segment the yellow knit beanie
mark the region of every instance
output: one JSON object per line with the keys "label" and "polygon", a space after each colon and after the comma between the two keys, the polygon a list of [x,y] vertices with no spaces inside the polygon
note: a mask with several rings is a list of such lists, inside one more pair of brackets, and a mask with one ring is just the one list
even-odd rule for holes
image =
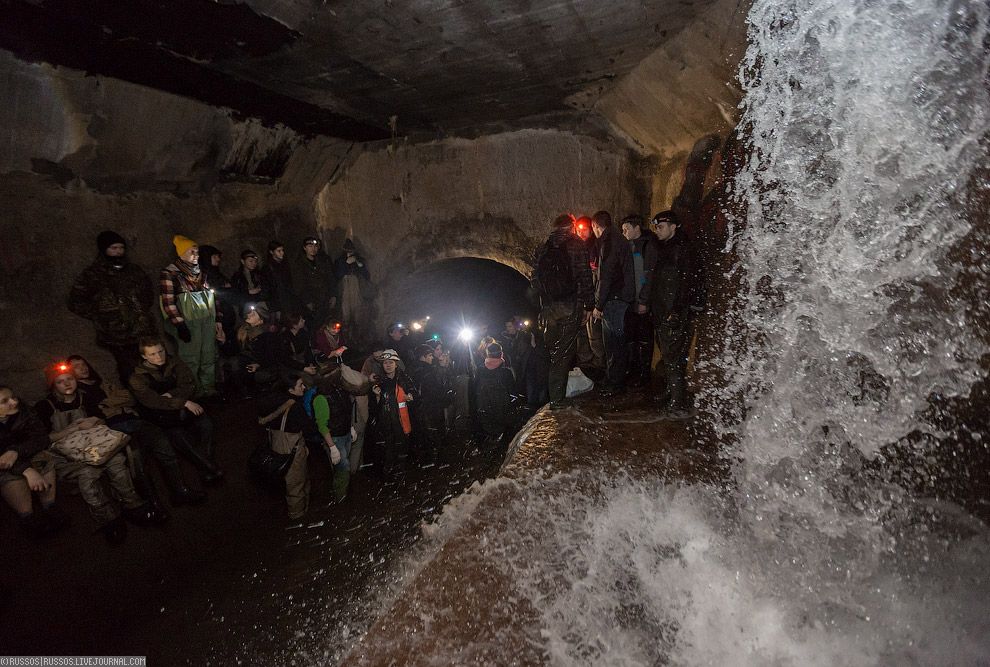
{"label": "yellow knit beanie", "polygon": [[182,235],[177,235],[173,237],[173,243],[176,249],[176,253],[180,257],[193,246],[199,246],[196,242]]}

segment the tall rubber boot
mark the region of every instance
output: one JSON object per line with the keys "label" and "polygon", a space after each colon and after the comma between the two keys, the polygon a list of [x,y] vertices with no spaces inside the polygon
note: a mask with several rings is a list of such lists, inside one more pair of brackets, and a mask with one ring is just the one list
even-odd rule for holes
{"label": "tall rubber boot", "polygon": [[140,450],[134,450],[130,460],[133,486],[138,495],[147,502],[163,522],[170,517],[166,507],[159,494],[153,479],[150,468],[146,464],[143,454]]}
{"label": "tall rubber boot", "polygon": [[343,501],[347,494],[349,484],[350,474],[349,469],[345,470],[341,470],[336,467],[335,466],[333,474],[333,484],[335,501],[339,503]]}
{"label": "tall rubber boot", "polygon": [[163,474],[170,492],[170,496],[173,506],[188,505],[199,505],[206,501],[207,495],[204,491],[192,489],[187,486],[182,474],[178,461],[171,465],[163,467]]}
{"label": "tall rubber boot", "polygon": [[641,386],[645,387],[650,385],[652,377],[651,370],[651,366],[653,354],[653,343],[640,342],[636,344],[637,348],[637,359],[639,364],[638,369]]}
{"label": "tall rubber boot", "polygon": [[189,446],[184,438],[174,438],[173,446],[195,466],[201,472],[201,479],[203,483],[209,485],[219,483],[223,478],[223,474],[212,461],[212,444],[207,445],[207,453],[204,453],[193,447]]}

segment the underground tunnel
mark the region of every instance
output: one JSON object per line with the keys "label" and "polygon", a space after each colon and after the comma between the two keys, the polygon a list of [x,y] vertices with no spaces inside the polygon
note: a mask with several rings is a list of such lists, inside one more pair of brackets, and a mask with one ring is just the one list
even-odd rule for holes
{"label": "underground tunnel", "polygon": [[[984,3],[700,0],[685,2],[198,0],[109,2],[0,0],[0,491],[0,656],[146,656],[148,665],[511,665],[981,665],[990,661],[986,612],[990,463],[987,409],[990,90],[990,11]],[[662,331],[673,331],[649,304],[643,382],[611,387],[590,342],[602,329],[577,327],[589,344],[564,360],[594,380],[593,388],[559,404],[513,398],[497,438],[486,435],[477,412],[479,374],[539,355],[553,316],[529,281],[559,216],[589,216],[611,212],[613,244],[630,214],[660,235],[669,210],[704,270],[704,292],[686,325],[688,411],[671,411]],[[162,354],[184,360],[184,334],[160,299],[169,265],[210,304],[195,331],[218,388],[175,408],[183,423],[160,428],[179,472],[137,430],[105,471],[64,459],[62,417],[96,394],[69,357],[138,394],[134,369],[157,372],[136,334],[160,336]],[[280,423],[260,424],[277,399],[291,400],[308,440],[306,507],[297,517],[288,480],[262,485],[247,463]],[[417,378],[411,401],[400,401],[372,355],[378,342],[401,347],[401,372]],[[258,340],[277,342],[293,372],[247,377]],[[438,426],[416,411],[426,372],[449,379]],[[148,291],[81,306],[80,276],[103,295],[126,273]],[[510,315],[525,322],[497,361],[478,353],[484,326],[496,338]],[[193,420],[212,425],[214,449],[183,448],[172,436]],[[321,395],[333,419],[344,404],[354,432],[319,433]],[[395,393],[394,434],[387,443],[375,389]],[[108,344],[108,317],[137,312],[124,344]],[[677,275],[681,254],[665,239],[654,275]],[[435,336],[445,343],[425,372],[414,353]],[[18,451],[23,425],[38,418],[29,463]],[[389,476],[378,449],[398,443],[400,472]],[[389,343],[394,322],[410,327],[408,340]],[[346,350],[335,355],[334,321],[341,321]],[[294,282],[280,284],[276,245]],[[265,279],[262,283],[242,265],[254,255]],[[155,416],[133,397],[134,422]],[[94,399],[113,439],[114,418]],[[176,265],[192,245],[202,259]],[[407,435],[401,409],[416,414]]]}

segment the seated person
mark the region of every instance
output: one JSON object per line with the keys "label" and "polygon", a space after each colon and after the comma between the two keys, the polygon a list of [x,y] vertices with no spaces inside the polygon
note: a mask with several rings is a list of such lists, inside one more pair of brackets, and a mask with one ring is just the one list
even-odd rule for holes
{"label": "seated person", "polygon": [[87,403],[95,403],[105,417],[108,427],[131,435],[130,446],[133,453],[131,460],[133,482],[138,493],[155,507],[163,516],[167,514],[156,488],[150,464],[153,457],[157,461],[170,491],[173,505],[190,504],[199,504],[207,500],[204,492],[187,488],[174,450],[163,430],[158,426],[141,418],[136,409],[136,401],[131,393],[111,378],[100,375],[82,356],[74,355],[68,358],[67,362],[84,391]]}
{"label": "seated person", "polygon": [[[39,538],[65,527],[69,520],[54,507],[56,479],[54,457],[48,451],[50,441],[43,424],[29,409],[22,405],[10,387],[0,385],[0,493],[6,502],[18,515],[22,527],[30,538]],[[37,493],[42,511],[34,512],[32,492]]]}
{"label": "seated person", "polygon": [[[126,526],[121,516],[141,525],[159,522],[163,520],[153,507],[139,496],[134,489],[125,453],[121,449],[99,466],[71,460],[56,451],[52,452],[58,477],[63,480],[75,480],[96,527],[112,545],[118,543],[126,537]],[[55,443],[77,432],[95,428],[104,424],[104,416],[97,405],[85,398],[85,390],[79,387],[76,377],[66,363],[56,363],[46,369],[46,377],[49,389],[49,395],[37,404],[35,411],[48,430],[51,441]],[[104,475],[108,478],[114,497],[123,508],[123,512],[105,493],[100,480]]]}
{"label": "seated person", "polygon": [[492,342],[485,349],[486,357],[483,365],[478,369],[475,388],[479,424],[489,459],[491,463],[498,463],[497,458],[501,450],[500,446],[511,433],[511,397],[515,383],[514,377],[509,369],[504,366],[503,352],[500,344]]}
{"label": "seated person", "polygon": [[[268,430],[283,431],[284,436],[273,439],[272,447],[277,453],[289,454],[295,446],[295,457],[285,477],[288,515],[291,520],[297,520],[303,517],[308,510],[310,497],[310,483],[308,471],[308,449],[304,440],[317,438],[318,434],[315,423],[308,414],[303,404],[303,398],[307,390],[303,381],[299,376],[282,375],[277,380],[275,392],[262,398],[260,402],[260,412],[263,416],[259,420]],[[285,421],[283,430],[283,416]]]}
{"label": "seated person", "polygon": [[259,304],[248,307],[244,323],[238,328],[236,337],[238,346],[238,353],[229,360],[232,379],[237,390],[243,397],[249,397],[268,390],[277,378],[279,373],[279,358],[278,339],[267,307]]}
{"label": "seated person", "polygon": [[317,362],[310,341],[310,335],[306,327],[306,320],[300,314],[292,314],[285,317],[283,321],[282,328],[277,337],[277,362],[283,372],[296,373],[304,372],[311,376],[315,376],[317,372]]}
{"label": "seated person", "polygon": [[342,326],[339,320],[335,318],[331,318],[317,333],[316,338],[316,346],[321,353],[329,360],[333,358],[339,359],[347,349],[346,342],[342,330]]}
{"label": "seated person", "polygon": [[312,406],[313,415],[318,432],[323,439],[323,446],[334,468],[333,475],[334,496],[337,503],[342,502],[346,496],[350,478],[350,462],[349,458],[352,441],[351,430],[353,418],[353,398],[339,383],[340,373],[336,372],[327,376],[322,380],[317,392],[313,399]]}
{"label": "seated person", "polygon": [[195,392],[195,386],[190,368],[180,359],[168,355],[160,338],[148,337],[138,342],[142,360],[129,379],[129,386],[138,404],[139,414],[146,420],[160,427],[168,436],[174,448],[185,457],[199,470],[202,483],[206,485],[217,484],[223,480],[223,474],[218,468],[214,459],[215,447],[212,422],[202,407],[191,399]]}

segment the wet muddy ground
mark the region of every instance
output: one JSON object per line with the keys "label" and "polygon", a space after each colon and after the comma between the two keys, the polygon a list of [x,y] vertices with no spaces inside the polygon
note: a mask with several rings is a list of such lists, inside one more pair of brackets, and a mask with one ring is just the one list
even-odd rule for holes
{"label": "wet muddy ground", "polygon": [[[210,491],[206,506],[176,508],[168,525],[152,528],[132,527],[124,544],[110,548],[99,535],[92,535],[83,502],[62,486],[60,506],[73,517],[70,529],[38,544],[23,539],[9,510],[3,514],[0,580],[0,644],[5,654],[87,655],[148,655],[150,665],[253,664],[323,664],[337,661],[373,623],[379,612],[377,595],[389,593],[397,563],[421,537],[423,522],[439,512],[444,503],[492,471],[477,448],[461,437],[447,442],[435,466],[411,469],[401,483],[383,486],[369,469],[356,476],[345,503],[331,506],[330,466],[322,451],[312,451],[313,501],[303,526],[285,520],[283,499],[260,492],[248,478],[244,461],[263,433],[253,420],[253,406],[242,402],[217,410],[218,456],[228,481]],[[528,440],[501,472],[510,477],[538,467],[549,473],[621,461],[627,469],[693,479],[718,477],[721,468],[712,448],[696,444],[712,440],[696,430],[698,421],[662,422],[656,417],[650,392],[642,390],[606,400],[591,394],[579,398],[576,409],[537,415]],[[364,664],[388,664],[374,649],[377,626],[350,658]],[[390,615],[403,608],[402,596]]]}

